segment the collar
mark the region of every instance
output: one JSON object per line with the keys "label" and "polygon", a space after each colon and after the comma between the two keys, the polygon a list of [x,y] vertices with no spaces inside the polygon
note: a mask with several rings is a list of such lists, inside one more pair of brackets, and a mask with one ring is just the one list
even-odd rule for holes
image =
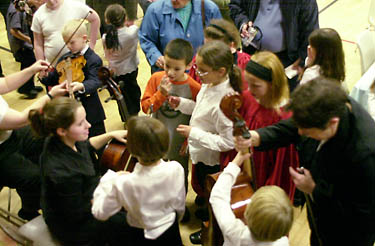
{"label": "collar", "polygon": [[84,55],[89,48],[89,46],[87,43],[84,48],[81,50],[80,54],[83,55]]}
{"label": "collar", "polygon": [[[170,0],[166,0],[162,12],[164,14],[170,14],[178,12],[174,9]],[[191,0],[192,8],[192,13],[200,13],[200,7],[201,9],[200,1],[192,0]],[[199,5],[198,3],[199,1]]]}

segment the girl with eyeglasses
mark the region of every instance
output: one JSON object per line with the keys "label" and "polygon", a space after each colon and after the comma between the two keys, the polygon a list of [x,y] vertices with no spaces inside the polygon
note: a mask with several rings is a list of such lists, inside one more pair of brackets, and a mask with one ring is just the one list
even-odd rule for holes
{"label": "girl with eyeglasses", "polygon": [[[196,59],[197,72],[202,82],[202,87],[198,94],[195,102],[191,100],[179,97],[170,96],[169,101],[172,108],[179,110],[183,113],[192,115],[189,125],[179,125],[176,130],[181,134],[188,138],[188,147],[191,160],[193,165],[192,170],[192,186],[196,193],[201,197],[205,197],[204,190],[206,175],[218,172],[220,169],[220,152],[230,150],[234,148],[233,138],[232,134],[233,130],[233,123],[223,113],[220,108],[220,103],[222,98],[229,93],[236,91],[241,93],[241,72],[239,68],[233,64],[233,57],[229,46],[221,41],[213,41],[203,45],[198,51]],[[203,220],[208,220],[207,212],[200,218]]]}
{"label": "girl with eyeglasses", "polygon": [[[250,59],[250,55],[238,49],[241,43],[241,40],[239,32],[235,25],[231,22],[223,19],[213,19],[210,23],[204,30],[205,43],[213,41],[218,40],[222,41],[227,44],[230,48],[233,56],[234,62],[241,70],[243,72],[245,69],[247,63]],[[193,65],[188,74],[198,82],[202,84],[199,73],[196,73],[196,55],[192,62]],[[247,83],[243,83],[243,90],[247,90]]]}

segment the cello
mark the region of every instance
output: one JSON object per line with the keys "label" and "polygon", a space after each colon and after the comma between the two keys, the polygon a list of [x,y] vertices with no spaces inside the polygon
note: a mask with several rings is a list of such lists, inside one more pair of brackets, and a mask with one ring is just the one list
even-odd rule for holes
{"label": "cello", "polygon": [[[253,181],[255,180],[253,175],[254,173],[249,159],[243,164],[243,168],[231,190],[231,208],[236,217],[242,220],[246,224],[244,217],[244,213],[247,205],[250,201],[250,198],[254,192],[255,185]],[[245,138],[250,138],[250,134],[245,122],[242,117],[238,112],[238,110],[242,104],[242,96],[236,92],[225,96],[224,96],[220,103],[220,107],[223,112],[234,124],[233,131],[233,136],[238,136],[240,135]],[[223,245],[224,239],[220,229],[215,218],[215,216],[210,205],[208,206],[209,214],[209,222],[204,224],[202,231],[202,245],[207,246]],[[208,197],[221,172],[209,175],[206,178],[206,190]]]}
{"label": "cello", "polygon": [[[123,170],[131,172],[138,160],[130,154],[126,147],[126,145],[113,139],[106,145],[101,157],[100,164],[104,167],[110,169],[114,171],[121,171]],[[126,106],[125,101],[120,89],[116,83],[111,77],[111,74],[109,69],[105,67],[101,67],[98,71],[98,76],[104,85],[104,87],[110,92],[110,97],[105,100],[105,102],[114,99],[116,100],[120,109],[120,114],[122,119],[126,121],[130,117]]]}

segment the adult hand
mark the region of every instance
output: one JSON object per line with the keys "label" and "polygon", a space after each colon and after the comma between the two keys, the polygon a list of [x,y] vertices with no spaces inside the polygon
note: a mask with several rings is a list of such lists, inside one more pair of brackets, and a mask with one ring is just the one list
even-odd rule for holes
{"label": "adult hand", "polygon": [[174,109],[177,108],[180,103],[181,100],[180,97],[174,96],[169,96],[168,101],[170,107]]}
{"label": "adult hand", "polygon": [[242,38],[247,37],[251,36],[250,35],[248,31],[249,29],[249,28],[253,26],[253,22],[249,21],[248,23],[243,25],[241,30],[241,34],[240,34]]}
{"label": "adult hand", "polygon": [[170,82],[168,77],[165,75],[164,75],[159,86],[159,90],[164,96],[168,96],[169,94],[169,92],[172,86],[171,82]]}
{"label": "adult hand", "polygon": [[119,141],[120,142],[125,143],[126,145],[127,141],[126,139],[128,131],[126,130],[116,130],[118,131],[114,131],[110,132],[112,137],[113,138]]}
{"label": "adult hand", "polygon": [[164,65],[165,61],[164,60],[164,56],[160,56],[156,61],[155,65],[160,68],[163,69],[164,69]]}
{"label": "adult hand", "polygon": [[46,61],[42,60],[40,60],[36,61],[33,65],[30,66],[31,70],[34,74],[39,72],[40,73],[44,73],[42,72],[46,73],[48,69],[50,64]]}
{"label": "adult hand", "polygon": [[234,163],[240,167],[241,167],[243,163],[245,160],[250,158],[251,154],[249,153],[244,152],[240,151],[239,151],[236,156],[232,161]]}
{"label": "adult hand", "polygon": [[178,125],[178,128],[177,126],[176,131],[185,137],[188,138],[190,134],[190,132],[192,128],[191,126],[187,125]]}
{"label": "adult hand", "polygon": [[136,21],[132,20],[128,20],[128,18],[125,22],[125,26],[129,27],[130,26],[134,25],[134,22]]}
{"label": "adult hand", "polygon": [[65,82],[63,83],[62,83],[52,87],[49,92],[49,94],[53,97],[57,97],[65,95],[68,92],[66,86],[66,82]]}
{"label": "adult hand", "polygon": [[310,194],[312,193],[316,185],[313,179],[309,170],[302,168],[298,168],[295,170],[291,167],[289,167],[289,171],[293,181],[298,189],[305,193]]}

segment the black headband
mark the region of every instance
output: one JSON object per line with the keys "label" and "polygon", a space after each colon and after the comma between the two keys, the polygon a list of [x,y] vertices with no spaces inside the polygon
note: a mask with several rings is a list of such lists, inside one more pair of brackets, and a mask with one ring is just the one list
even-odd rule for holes
{"label": "black headband", "polygon": [[215,28],[222,32],[223,34],[227,36],[230,41],[234,41],[231,35],[229,35],[227,31],[223,28],[215,24],[210,24],[210,26]]}
{"label": "black headband", "polygon": [[246,67],[246,71],[254,75],[259,78],[269,82],[272,82],[272,70],[263,66],[258,63],[257,63],[252,60],[251,60],[247,63]]}

